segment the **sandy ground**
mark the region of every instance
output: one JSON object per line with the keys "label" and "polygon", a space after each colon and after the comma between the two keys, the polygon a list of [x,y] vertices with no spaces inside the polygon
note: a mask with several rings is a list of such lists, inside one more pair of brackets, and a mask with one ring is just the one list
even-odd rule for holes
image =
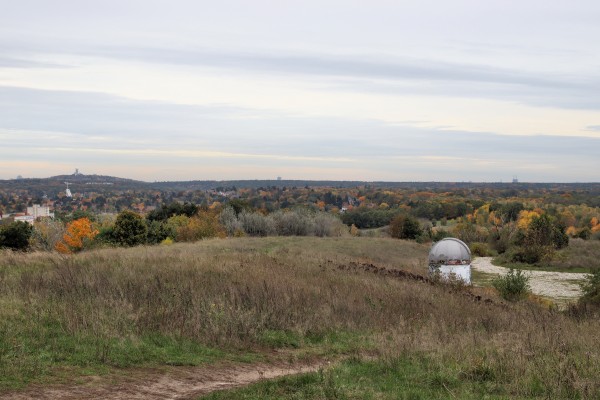
{"label": "sandy ground", "polygon": [[[573,301],[581,296],[581,291],[579,283],[585,279],[588,274],[582,273],[569,273],[541,271],[524,271],[530,278],[530,284],[532,292],[538,295],[561,301]],[[474,270],[490,274],[503,275],[509,272],[507,268],[496,266],[491,263],[492,257],[480,257],[473,260],[471,265]]]}
{"label": "sandy ground", "polygon": [[272,379],[284,376],[316,371],[327,366],[329,362],[321,360],[317,362],[298,364],[227,364],[197,367],[178,367],[160,371],[154,370],[138,370],[122,377],[90,377],[84,384],[37,387],[31,387],[21,392],[0,395],[0,399],[22,400],[29,399],[67,400],[84,399],[142,400],[195,399],[215,391],[230,389],[245,386],[265,379]]}

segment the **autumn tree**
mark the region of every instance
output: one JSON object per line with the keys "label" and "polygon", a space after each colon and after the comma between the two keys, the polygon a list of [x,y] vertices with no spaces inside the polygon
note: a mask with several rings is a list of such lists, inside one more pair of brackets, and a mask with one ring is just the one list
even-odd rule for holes
{"label": "autumn tree", "polygon": [[87,218],[81,218],[68,223],[66,227],[66,230],[61,241],[56,244],[55,249],[60,252],[66,254],[77,252],[81,250],[96,237],[99,232],[94,227],[91,221]]}
{"label": "autumn tree", "polygon": [[34,230],[31,243],[33,249],[51,251],[56,248],[56,246],[62,239],[65,232],[65,224],[61,221],[50,218],[42,218],[34,223]]}
{"label": "autumn tree", "polygon": [[565,231],[565,227],[547,214],[543,214],[532,217],[526,229],[521,231],[516,241],[519,247],[513,256],[513,261],[529,263],[536,263],[544,259],[548,259],[552,258],[554,251],[568,246],[569,238]]}
{"label": "autumn tree", "polygon": [[175,232],[175,239],[178,241],[192,242],[206,238],[219,237],[226,237],[227,233],[224,227],[219,220],[219,211],[215,209],[202,209],[194,216],[190,218],[182,216],[173,217],[168,221],[172,225]]}

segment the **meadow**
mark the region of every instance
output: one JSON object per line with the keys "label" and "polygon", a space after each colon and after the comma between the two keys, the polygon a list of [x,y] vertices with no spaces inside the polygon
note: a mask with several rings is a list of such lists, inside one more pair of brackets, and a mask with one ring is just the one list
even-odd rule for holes
{"label": "meadow", "polygon": [[418,279],[418,275],[426,275],[426,258],[429,246],[390,238],[244,237],[155,246],[91,250],[75,254],[1,252],[0,264],[0,395],[52,382],[76,382],[79,376],[108,374],[164,366],[191,366],[227,360],[249,363],[266,360],[273,349],[284,349],[291,358],[327,357],[335,361],[329,369],[258,384],[251,387],[209,395],[214,399],[294,398],[301,399],[344,398],[474,398],[558,398],[589,399],[600,397],[599,319],[560,312],[530,300],[507,304],[490,289],[472,288]]}

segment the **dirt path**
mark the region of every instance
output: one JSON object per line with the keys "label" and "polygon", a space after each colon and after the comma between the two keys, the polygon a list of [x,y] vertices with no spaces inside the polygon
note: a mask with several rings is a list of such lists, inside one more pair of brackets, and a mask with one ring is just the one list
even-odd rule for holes
{"label": "dirt path", "polygon": [[[531,291],[535,294],[561,301],[572,301],[581,296],[581,290],[578,283],[586,278],[587,274],[583,273],[571,273],[540,271],[524,271],[530,278]],[[503,275],[509,272],[507,268],[496,266],[491,263],[492,257],[480,257],[473,260],[471,265],[474,270],[490,274]]]}
{"label": "dirt path", "polygon": [[164,370],[143,370],[129,371],[127,377],[91,377],[84,384],[70,386],[64,385],[37,387],[30,387],[26,391],[0,395],[0,399],[20,400],[31,399],[64,400],[87,399],[138,400],[194,399],[211,392],[245,386],[266,379],[272,379],[289,375],[313,372],[327,366],[329,362],[321,360],[316,362],[297,364],[236,364],[226,363],[218,365],[195,367],[174,367]]}

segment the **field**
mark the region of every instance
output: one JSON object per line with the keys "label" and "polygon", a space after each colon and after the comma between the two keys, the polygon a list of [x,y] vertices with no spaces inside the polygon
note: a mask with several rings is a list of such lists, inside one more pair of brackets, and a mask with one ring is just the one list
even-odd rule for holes
{"label": "field", "polygon": [[427,245],[384,238],[350,237],[341,238],[269,237],[217,239],[161,246],[95,250],[64,257],[51,253],[2,252],[0,263],[0,397],[17,398],[56,384],[68,387],[93,377],[98,387],[140,378],[167,371],[228,364],[252,366],[273,363],[320,363],[317,371],[266,381],[240,389],[212,393],[208,399],[294,398],[299,399],[347,398],[415,399],[444,398],[480,399],[527,398],[598,398],[600,394],[600,371],[599,320],[552,311],[535,302],[504,303],[490,290],[447,285],[418,278],[426,273]]}

